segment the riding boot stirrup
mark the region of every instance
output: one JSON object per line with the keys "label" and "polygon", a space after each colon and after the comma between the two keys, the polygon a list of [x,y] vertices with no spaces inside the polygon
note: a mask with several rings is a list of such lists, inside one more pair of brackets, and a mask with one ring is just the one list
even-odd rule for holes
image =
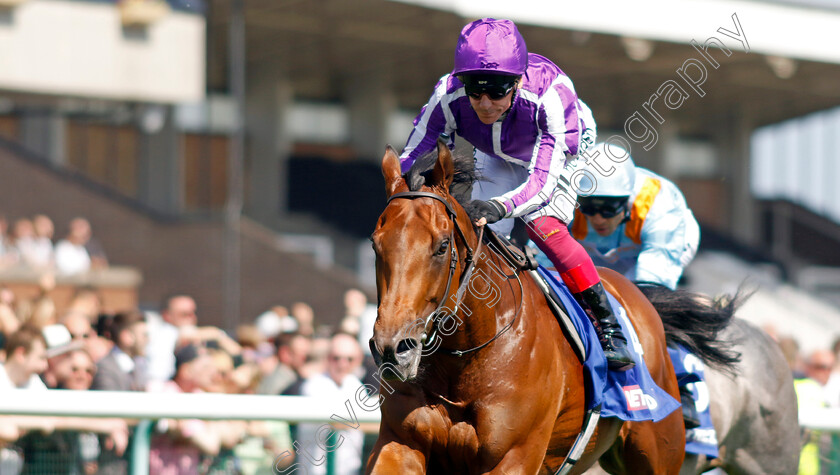
{"label": "riding boot stirrup", "polygon": [[690,389],[684,386],[679,388],[680,398],[685,426],[686,429],[693,429],[699,427],[701,424],[700,417],[698,412]]}
{"label": "riding boot stirrup", "polygon": [[635,365],[627,345],[627,340],[623,333],[620,325],[612,311],[605,290],[600,282],[590,287],[573,295],[586,313],[592,322],[607,359],[609,370],[626,371]]}

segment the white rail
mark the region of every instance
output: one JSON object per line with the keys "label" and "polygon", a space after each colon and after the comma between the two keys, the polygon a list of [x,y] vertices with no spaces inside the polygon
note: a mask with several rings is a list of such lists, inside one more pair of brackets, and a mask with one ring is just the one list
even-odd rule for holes
{"label": "white rail", "polygon": [[[162,419],[255,420],[282,420],[294,423],[305,422],[329,422],[333,416],[362,423],[378,423],[381,419],[375,398],[351,399],[285,396],[157,393],[53,390],[43,391],[10,390],[0,393],[0,414],[93,417],[116,417],[136,419]],[[799,412],[799,425],[804,428],[840,433],[840,408],[806,409]]]}
{"label": "white rail", "polygon": [[376,398],[361,398],[353,399],[282,396],[212,394],[197,394],[51,390],[45,391],[11,390],[0,392],[0,414],[93,417],[115,417],[137,419],[164,419],[253,420],[282,420],[290,422],[329,422],[333,416],[362,423],[380,423],[380,415]]}

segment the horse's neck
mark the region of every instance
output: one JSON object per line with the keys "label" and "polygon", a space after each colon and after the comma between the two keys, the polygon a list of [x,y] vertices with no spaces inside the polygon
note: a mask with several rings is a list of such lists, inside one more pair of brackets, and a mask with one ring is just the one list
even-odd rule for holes
{"label": "horse's neck", "polygon": [[521,291],[521,282],[518,281],[515,269],[496,253],[489,249],[485,249],[476,257],[476,265],[468,281],[462,283],[465,287],[462,298],[456,313],[457,329],[448,337],[444,344],[453,348],[463,350],[482,345],[498,334],[515,314],[517,310],[517,303],[521,301],[521,295],[515,295]]}

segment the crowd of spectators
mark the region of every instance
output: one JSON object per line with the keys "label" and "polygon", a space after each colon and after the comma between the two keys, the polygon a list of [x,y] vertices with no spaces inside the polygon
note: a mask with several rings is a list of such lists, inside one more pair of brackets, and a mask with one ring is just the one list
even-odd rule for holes
{"label": "crowd of spectators", "polygon": [[54,238],[55,230],[53,221],[48,216],[41,214],[30,217],[17,218],[11,225],[4,215],[0,215],[0,270],[12,267],[23,267],[45,273],[52,273],[63,276],[69,276],[83,274],[93,269],[100,269],[108,266],[108,261],[102,246],[93,236],[91,226],[87,219],[80,217],[74,218],[68,223],[66,235],[59,239]]}
{"label": "crowd of spectators", "polygon": [[[216,326],[201,325],[200,308],[189,294],[171,294],[153,311],[131,309],[115,314],[104,314],[95,289],[80,288],[65,312],[58,316],[45,295],[23,305],[10,289],[0,286],[0,393],[8,389],[87,391],[141,391],[171,393],[229,393],[275,395],[330,395],[355,400],[355,392],[375,369],[367,346],[376,312],[363,293],[354,289],[345,294],[346,314],[335,328],[320,325],[311,307],[302,302],[273,307],[240,327],[231,335]],[[295,428],[282,421],[164,420],[155,421],[150,430],[150,474],[269,474],[295,463],[310,464],[306,473],[324,473],[324,466],[296,455],[294,440],[302,446],[316,447],[317,426],[302,424]],[[137,420],[0,416],[0,473],[121,474],[130,472],[130,453]],[[336,453],[343,474],[360,473],[364,439],[362,431],[335,428],[345,441]]]}
{"label": "crowd of spectators", "polygon": [[[831,348],[819,348],[804,354],[800,351],[800,344],[793,336],[777,334],[773,325],[763,328],[778,343],[792,372],[799,410],[822,408],[840,408],[840,338],[836,339]],[[825,473],[834,473],[840,466],[840,460],[837,459],[830,434],[807,430],[803,430],[802,435],[803,448],[800,455],[800,463],[798,475],[819,475]]]}

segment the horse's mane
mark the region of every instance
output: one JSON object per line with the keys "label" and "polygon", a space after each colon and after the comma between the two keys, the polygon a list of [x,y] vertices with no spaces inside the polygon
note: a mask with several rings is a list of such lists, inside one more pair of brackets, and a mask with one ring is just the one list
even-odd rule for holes
{"label": "horse's mane", "polygon": [[[465,153],[453,152],[452,157],[455,171],[452,184],[447,192],[463,206],[471,200],[471,193],[472,185],[477,179],[473,157]],[[438,158],[438,153],[436,147],[418,158],[404,176],[410,191],[419,191],[422,186],[426,185],[426,179],[433,169]]]}

